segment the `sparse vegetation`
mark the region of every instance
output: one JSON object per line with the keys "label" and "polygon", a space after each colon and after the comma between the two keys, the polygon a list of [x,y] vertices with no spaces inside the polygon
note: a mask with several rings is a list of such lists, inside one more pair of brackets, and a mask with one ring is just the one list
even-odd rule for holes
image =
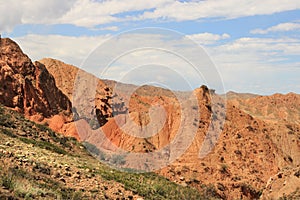
{"label": "sparse vegetation", "polygon": [[259,199],[260,195],[261,197],[262,191],[263,190],[257,190],[250,185],[250,184],[243,183],[241,186],[241,191],[243,195],[249,197],[251,199]]}
{"label": "sparse vegetation", "polygon": [[39,141],[23,137],[18,138],[23,142],[28,144],[32,144],[44,149],[60,154],[67,154],[67,152],[63,149],[47,141]]}
{"label": "sparse vegetation", "polygon": [[[188,186],[186,187],[176,184],[163,177],[159,176],[154,173],[134,173],[130,170],[123,172],[111,169],[110,167],[100,163],[89,155],[76,140],[62,137],[43,125],[37,124],[26,119],[19,114],[13,111],[5,109],[0,105],[0,117],[5,118],[5,123],[0,124],[0,131],[3,141],[8,141],[9,148],[5,152],[18,146],[23,149],[20,153],[4,153],[0,146],[1,159],[0,166],[5,166],[6,169],[0,169],[1,184],[4,190],[9,190],[14,197],[26,199],[42,198],[61,199],[86,199],[96,195],[102,195],[101,199],[113,195],[103,191],[114,189],[115,186],[111,188],[105,187],[101,189],[81,190],[70,187],[66,187],[65,183],[72,175],[71,170],[75,170],[73,166],[77,166],[77,171],[76,175],[82,180],[86,177],[101,179],[101,183],[109,182],[112,181],[121,184],[126,191],[132,192],[131,196],[138,195],[144,197],[144,199],[210,199],[212,193],[207,190],[202,193]],[[93,144],[84,143],[84,147],[99,157],[104,156]],[[125,161],[123,156],[116,156],[111,158],[111,161],[122,165]],[[17,135],[18,130],[27,133],[24,135]],[[25,149],[31,149],[35,152],[31,153]],[[10,164],[4,165],[5,159]],[[54,163],[52,159],[58,160]],[[71,149],[70,147],[77,149],[75,150]],[[64,171],[59,173],[55,171]],[[57,154],[57,156],[49,156]]]}
{"label": "sparse vegetation", "polygon": [[204,193],[200,194],[197,190],[189,187],[184,187],[176,184],[169,181],[165,178],[157,175],[153,173],[144,173],[140,174],[132,173],[126,173],[113,170],[110,174],[103,171],[98,172],[105,178],[108,180],[114,180],[123,184],[124,184],[125,188],[139,194],[147,199],[209,199],[213,196],[209,196],[209,193]]}
{"label": "sparse vegetation", "polygon": [[6,189],[10,190],[14,190],[15,184],[15,182],[12,174],[5,174],[1,176],[1,183],[2,187],[4,187]]}
{"label": "sparse vegetation", "polygon": [[299,170],[293,174],[295,175],[293,176],[297,176],[295,177],[300,178],[300,170]]}
{"label": "sparse vegetation", "polygon": [[220,168],[220,172],[223,174],[229,173],[228,172],[228,166],[226,164],[222,164]]}
{"label": "sparse vegetation", "polygon": [[283,195],[283,196],[278,199],[280,200],[291,200],[300,199],[300,188],[297,188],[296,190],[288,195]]}

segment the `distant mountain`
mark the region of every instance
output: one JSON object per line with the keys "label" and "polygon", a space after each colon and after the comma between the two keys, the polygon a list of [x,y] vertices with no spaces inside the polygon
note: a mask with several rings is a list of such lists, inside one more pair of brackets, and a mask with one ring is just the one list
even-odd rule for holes
{"label": "distant mountain", "polygon": [[228,92],[224,95],[222,96],[227,97],[225,98],[229,100],[234,99],[247,99],[256,97],[260,96],[260,95],[248,93],[238,93],[231,91]]}
{"label": "distant mountain", "polygon": [[289,93],[285,95],[283,94],[276,94],[269,96],[254,96],[250,98],[239,98],[231,99],[231,102],[248,113],[256,117],[269,121],[294,122],[298,124],[300,123],[300,95],[293,93]]}

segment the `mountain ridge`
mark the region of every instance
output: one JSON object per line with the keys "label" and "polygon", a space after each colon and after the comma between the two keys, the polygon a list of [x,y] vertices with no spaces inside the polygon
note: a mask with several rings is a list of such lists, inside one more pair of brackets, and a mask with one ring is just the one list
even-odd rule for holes
{"label": "mountain ridge", "polygon": [[[263,188],[270,176],[278,172],[278,168],[281,169],[288,164],[289,156],[296,164],[292,165],[296,167],[299,162],[300,155],[297,154],[299,147],[295,146],[292,149],[293,154],[287,155],[287,148],[285,146],[295,139],[289,139],[285,140],[285,145],[283,146],[277,141],[277,137],[282,137],[279,135],[273,133],[280,131],[287,133],[290,132],[281,125],[275,124],[273,122],[269,123],[269,121],[265,122],[260,120],[266,120],[262,119],[259,115],[255,115],[249,111],[252,104],[248,106],[243,107],[244,104],[249,101],[258,102],[257,99],[273,99],[287,98],[295,96],[298,97],[299,95],[290,93],[285,95],[277,94],[270,96],[265,96],[249,94],[238,94],[234,93],[235,97],[233,98],[229,98],[227,102],[227,110],[226,117],[229,118],[229,121],[240,120],[242,121],[246,119],[240,119],[241,116],[248,116],[248,122],[244,123],[244,125],[237,123],[237,127],[230,126],[228,127],[225,123],[224,132],[229,132],[224,135],[224,142],[229,140],[230,141],[236,143],[237,146],[230,147],[233,149],[231,154],[236,155],[237,151],[241,153],[241,155],[246,154],[253,154],[243,158],[247,160],[249,159],[249,156],[254,158],[257,151],[255,148],[251,148],[250,143],[256,143],[260,145],[257,145],[264,149],[263,151],[269,152],[265,158],[271,158],[273,154],[272,151],[276,152],[275,154],[280,156],[265,163],[274,163],[265,166],[258,170],[262,172],[264,171],[268,171],[266,175],[264,175],[265,178],[256,180],[256,176],[254,172],[250,177],[251,171],[248,172],[251,181],[249,183],[249,178],[243,177],[245,178],[240,179],[245,181],[241,183],[233,181],[225,181],[226,184],[224,184],[224,177],[218,175],[219,169],[226,165],[228,169],[233,168],[232,171],[239,171],[242,169],[238,169],[230,164],[222,164],[219,160],[220,158],[226,159],[227,156],[222,155],[221,151],[214,151],[209,155],[214,159],[220,163],[213,167],[213,172],[209,173],[208,172],[209,176],[216,177],[215,179],[209,178],[205,176],[199,179],[206,184],[210,184],[215,183],[217,188],[219,184],[224,185],[220,188],[226,188],[228,189],[218,191],[224,197],[239,198],[241,193],[244,198],[253,199],[251,198],[256,198],[255,195],[258,195],[260,190],[263,190],[258,188]],[[200,170],[195,170],[198,168],[202,169],[206,169],[206,165],[212,162],[205,161],[205,166],[195,164],[191,163],[191,160],[198,160],[198,151],[194,147],[201,145],[201,140],[203,143],[203,136],[196,136],[199,137],[197,144],[193,142],[191,150],[187,150],[187,153],[172,165],[172,166],[165,168],[158,172],[159,173],[178,183],[185,183],[186,181],[181,180],[183,177],[188,183],[193,185],[195,183],[189,181],[194,179],[199,180],[198,176],[192,177],[188,171],[185,178],[182,172],[178,175],[174,175],[173,171],[176,171],[176,169],[181,169],[186,166],[190,166],[192,169],[188,170],[191,171],[197,171],[198,174]],[[144,145],[147,143],[140,141],[135,141],[131,139],[128,139],[129,145],[125,145],[124,141],[122,142],[123,144],[122,148],[130,150],[130,143],[135,144],[135,151],[150,151],[155,149],[159,149],[160,145],[155,145],[155,138],[150,144],[154,144],[154,149],[152,145],[148,146],[146,144],[146,148],[140,147],[136,144],[140,143]],[[139,101],[143,102],[151,105],[151,100],[146,96],[149,96],[153,99],[150,95],[154,93],[153,92],[154,87],[150,86],[142,87],[141,86],[142,92],[137,91]],[[249,144],[243,144],[251,149],[252,153],[248,151],[243,152],[240,150],[238,138],[243,137],[250,139]],[[261,136],[252,141],[247,135],[251,134],[251,132],[261,132],[266,138],[270,137],[272,139],[269,141],[261,141]],[[105,129],[118,130],[117,126],[112,124],[108,120],[108,124],[103,127]],[[246,168],[252,168],[253,171],[257,170],[257,166],[261,166],[260,162],[258,159],[253,166],[252,164],[249,166],[245,165]],[[119,135],[117,136],[112,136],[111,140],[113,141],[115,137],[117,146],[121,144],[119,139],[123,137]],[[224,148],[219,145],[223,139],[216,144],[215,149],[220,149]],[[244,164],[239,161],[240,158],[236,157],[234,163],[236,162],[243,166]],[[252,181],[257,182],[257,187],[252,186],[250,187]],[[285,149],[283,152],[275,150],[279,147]],[[207,110],[207,115],[206,122],[211,115]],[[263,146],[268,145],[272,150],[270,151]],[[243,134],[239,133],[243,129],[248,130]],[[205,129],[203,126],[202,132],[203,131],[207,130],[208,121]],[[165,141],[165,144],[169,142],[169,139],[161,141]],[[200,178],[200,174],[208,173],[204,171],[198,175]],[[151,90],[144,90],[148,87]],[[138,108],[143,110],[143,106]],[[204,106],[202,109],[202,114],[204,111]],[[258,123],[261,125],[255,124],[259,121],[262,121]],[[216,180],[222,180],[221,182],[217,182]],[[232,186],[228,187],[228,184],[232,184]],[[147,95],[147,92],[152,93],[149,95]],[[110,87],[114,86],[114,82]],[[167,98],[166,96],[162,96],[163,98]],[[296,101],[296,105],[300,104]],[[296,124],[296,128],[300,125]],[[257,126],[262,128],[254,128]],[[237,139],[229,139],[237,137]],[[231,179],[234,178],[230,174]],[[60,76],[57,73],[56,76]],[[282,99],[280,102],[284,102]],[[249,189],[245,190],[245,187]],[[257,107],[260,108],[259,104]],[[132,106],[134,107],[138,105]],[[236,134],[233,130],[235,130]],[[275,163],[279,163],[275,165]],[[183,159],[188,158],[190,159]],[[231,115],[232,112],[232,118]]]}

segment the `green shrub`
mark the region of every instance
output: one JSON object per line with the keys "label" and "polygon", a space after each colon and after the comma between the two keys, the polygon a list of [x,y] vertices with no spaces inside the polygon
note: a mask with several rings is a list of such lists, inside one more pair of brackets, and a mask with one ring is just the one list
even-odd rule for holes
{"label": "green shrub", "polygon": [[0,133],[4,134],[12,138],[15,138],[18,137],[14,134],[13,134],[11,130],[5,128],[1,128],[0,126]]}
{"label": "green shrub", "polygon": [[23,142],[29,144],[33,144],[43,149],[44,149],[54,152],[54,153],[63,154],[65,155],[68,154],[66,151],[59,147],[49,142],[45,141],[39,141],[27,138],[20,137],[22,138],[18,138]]}
{"label": "green shrub", "polygon": [[7,175],[2,175],[1,180],[1,184],[4,188],[12,191],[12,189],[13,191],[15,186],[15,182],[13,176],[14,175],[9,174]]}
{"label": "green shrub", "polygon": [[220,170],[221,173],[224,174],[228,173],[228,166],[226,164],[222,164]]}

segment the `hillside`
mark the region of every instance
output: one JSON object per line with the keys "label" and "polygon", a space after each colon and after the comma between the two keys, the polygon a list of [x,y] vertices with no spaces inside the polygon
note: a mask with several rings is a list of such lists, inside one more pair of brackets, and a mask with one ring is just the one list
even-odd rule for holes
{"label": "hillside", "polygon": [[171,182],[164,178],[152,173],[135,174],[122,172],[112,169],[107,166],[100,163],[86,151],[86,147],[81,144],[74,139],[65,137],[44,126],[25,119],[22,115],[0,105],[0,135],[1,139],[0,144],[0,199],[20,199],[24,198],[41,199],[118,199],[202,199],[213,198],[213,194],[204,188],[202,194],[196,190],[189,187],[185,187]]}
{"label": "hillside", "polygon": [[283,94],[276,94],[269,96],[252,96],[252,98],[237,98],[231,99],[231,102],[246,112],[254,116],[268,121],[279,122],[293,122],[299,124],[300,122],[300,110],[299,106],[300,102],[300,95],[293,93],[289,93],[285,95]]}

